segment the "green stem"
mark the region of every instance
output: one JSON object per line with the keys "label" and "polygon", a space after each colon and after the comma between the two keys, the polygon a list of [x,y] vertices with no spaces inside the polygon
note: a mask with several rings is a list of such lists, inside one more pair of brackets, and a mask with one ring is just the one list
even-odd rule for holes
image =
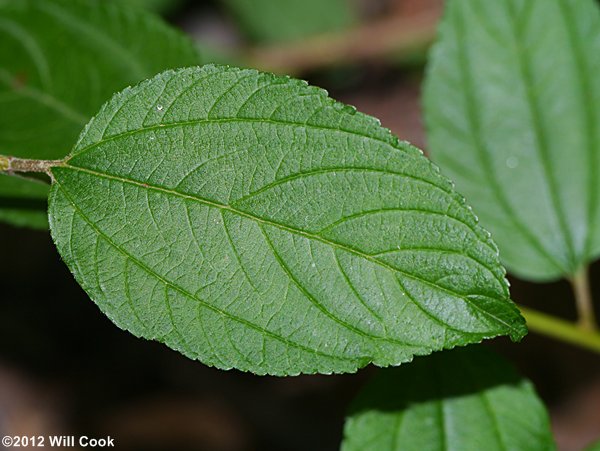
{"label": "green stem", "polygon": [[527,324],[531,331],[544,335],[600,353],[600,333],[592,330],[583,329],[575,324],[546,314],[520,306],[519,307],[527,322]]}
{"label": "green stem", "polygon": [[590,331],[594,331],[598,329],[596,322],[594,311],[593,302],[588,275],[588,267],[586,266],[578,271],[570,281],[572,286],[575,297],[578,316],[578,323],[580,328]]}

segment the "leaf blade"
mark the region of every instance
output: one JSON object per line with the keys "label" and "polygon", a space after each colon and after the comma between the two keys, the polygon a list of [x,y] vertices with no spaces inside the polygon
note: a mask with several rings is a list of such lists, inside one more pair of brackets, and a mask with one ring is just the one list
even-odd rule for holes
{"label": "leaf blade", "polygon": [[485,351],[480,347],[471,346],[418,359],[411,366],[380,371],[359,394],[352,405],[346,421],[342,450],[381,451],[432,449],[488,450],[555,450],[548,416],[531,383],[518,375],[510,365],[498,356]]}
{"label": "leaf blade", "polygon": [[478,210],[483,222],[493,233],[500,246],[503,258],[509,270],[522,277],[537,280],[547,280],[572,274],[598,255],[597,169],[600,159],[600,134],[596,125],[599,112],[595,99],[600,98],[600,84],[594,75],[597,71],[598,29],[600,14],[595,3],[564,0],[550,4],[534,0],[518,4],[507,0],[493,4],[455,0],[449,2],[436,47],[433,51],[425,87],[425,113],[432,156],[453,178]]}
{"label": "leaf blade", "polygon": [[[51,169],[55,180],[50,203],[51,230],[61,255],[85,290],[118,325],[138,335],[159,340],[207,364],[271,374],[353,371],[371,361],[382,366],[408,361],[413,355],[507,333],[517,340],[525,333],[524,322],[508,298],[508,290],[494,245],[446,179],[416,149],[398,141],[374,120],[329,99],[324,92],[297,80],[233,68],[206,66],[165,73],[115,96],[86,127],[66,164]],[[130,286],[137,280],[139,290],[153,299],[144,301]],[[138,319],[141,302],[148,325]],[[221,330],[226,337],[214,338],[215,330]],[[430,227],[431,233],[420,233],[421,227]],[[391,244],[404,246],[388,252]],[[198,310],[189,311],[194,301]],[[407,327],[413,320],[419,327]]]}

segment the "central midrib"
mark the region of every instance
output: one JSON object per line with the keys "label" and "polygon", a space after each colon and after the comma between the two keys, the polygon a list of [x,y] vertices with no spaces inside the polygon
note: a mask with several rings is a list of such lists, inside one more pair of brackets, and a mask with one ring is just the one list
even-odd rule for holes
{"label": "central midrib", "polygon": [[[274,227],[312,240],[321,242],[327,245],[360,257],[386,269],[446,293],[451,296],[461,299],[483,315],[503,325],[510,331],[519,332],[516,328],[498,317],[484,310],[465,295],[458,293],[415,275],[394,267],[357,249],[290,226],[259,217],[233,207],[203,198],[158,186],[152,185],[121,177],[75,166],[65,163],[60,168],[87,173],[95,176],[136,186],[143,189],[149,189],[185,199],[191,200],[220,210],[224,210],[252,221]],[[455,329],[453,329],[462,333],[474,333]],[[478,294],[483,297],[490,298],[486,295]]]}
{"label": "central midrib", "polygon": [[477,150],[476,154],[485,173],[489,175],[489,182],[494,195],[502,209],[506,212],[506,217],[523,236],[527,242],[557,270],[561,273],[565,273],[565,266],[550,252],[546,248],[537,236],[521,218],[507,197],[493,167],[489,150],[484,143],[480,122],[479,105],[476,99],[472,69],[467,49],[467,41],[463,19],[458,9],[453,18],[457,25],[457,52],[461,77],[465,84],[464,94],[466,105],[466,117],[473,133],[474,141]]}
{"label": "central midrib", "polygon": [[93,224],[81,211],[74,201],[70,197],[65,189],[57,182],[58,188],[73,207],[76,214],[78,214],[88,225],[96,233],[105,240],[125,257],[130,259],[142,269],[155,277],[166,286],[171,288],[188,298],[197,302],[200,301],[203,306],[213,311],[224,315],[229,319],[236,321],[246,326],[251,329],[261,332],[287,345],[321,357],[329,358],[341,361],[346,361],[355,362],[361,358],[353,358],[331,354],[327,354],[319,350],[309,348],[301,344],[290,340],[243,318],[234,315],[199,299],[195,296],[177,285],[169,281],[159,274],[148,267],[142,262],[126,252]]}

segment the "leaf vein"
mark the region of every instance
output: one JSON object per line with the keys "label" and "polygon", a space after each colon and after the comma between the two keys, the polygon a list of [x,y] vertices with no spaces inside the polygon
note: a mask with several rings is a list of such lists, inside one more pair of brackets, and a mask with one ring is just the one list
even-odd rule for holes
{"label": "leaf vein", "polygon": [[[133,180],[119,177],[75,166],[72,166],[65,163],[62,167],[70,170],[79,171],[102,178],[113,180],[143,188],[155,190],[167,194],[200,203],[215,208],[224,209],[241,216],[261,224],[266,224],[311,239],[323,242],[325,244],[336,247],[375,263],[393,272],[400,273],[407,277],[433,287],[441,291],[462,299],[484,315],[495,320],[514,332],[518,332],[513,325],[507,323],[501,318],[490,312],[484,310],[467,297],[448,288],[436,285],[430,281],[421,277],[405,272],[352,247],[295,228],[242,211],[236,209],[230,206],[222,204],[200,197],[187,194],[161,187],[143,183]],[[57,174],[53,173],[56,180]]]}
{"label": "leaf vein", "polygon": [[271,331],[263,329],[260,326],[221,309],[195,296],[183,288],[166,279],[129,253],[124,249],[118,245],[95,225],[83,212],[77,204],[73,200],[65,188],[57,181],[55,181],[57,187],[63,194],[77,213],[97,234],[101,236],[116,250],[126,257],[146,272],[182,295],[187,298],[206,308],[224,316],[243,325],[273,338],[287,345],[301,350],[305,352],[336,360],[356,362],[358,360],[331,354],[328,354],[318,350],[309,348],[301,344],[294,342]]}
{"label": "leaf vein", "polygon": [[478,110],[480,108],[476,99],[472,69],[467,51],[467,40],[465,34],[464,22],[458,12],[454,17],[456,23],[458,56],[460,72],[465,88],[466,117],[471,126],[474,144],[479,150],[476,154],[489,177],[490,187],[494,193],[500,207],[504,209],[507,217],[522,234],[525,239],[542,255],[561,272],[565,270],[564,265],[554,257],[538,239],[536,235],[521,219],[507,198],[497,178],[488,154],[488,149],[483,140]]}

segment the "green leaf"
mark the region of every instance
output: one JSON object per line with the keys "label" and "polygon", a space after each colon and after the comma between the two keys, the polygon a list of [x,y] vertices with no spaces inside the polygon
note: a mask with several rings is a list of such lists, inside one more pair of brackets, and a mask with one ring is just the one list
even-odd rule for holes
{"label": "green leaf", "polygon": [[47,228],[48,224],[47,219],[47,200],[49,188],[48,185],[38,180],[23,180],[22,178],[10,177],[0,174],[0,221],[17,226],[38,228],[40,229]]}
{"label": "green leaf", "polygon": [[[133,10],[111,1],[59,0],[0,0],[0,123],[0,153],[26,158],[57,159],[65,157],[74,144],[81,129],[113,93],[168,68],[197,64],[198,58],[193,43],[145,11]],[[9,210],[15,212],[11,221],[25,225],[43,225],[46,221],[46,208],[28,211],[28,201],[19,202],[27,181],[15,180],[0,174],[0,219],[8,219]],[[43,205],[48,193],[47,187],[25,197]],[[20,215],[18,210],[27,210],[26,214]]]}
{"label": "green leaf", "polygon": [[162,14],[168,14],[180,7],[184,0],[120,0],[123,1],[127,1],[131,5],[137,7],[145,8],[154,12]]}
{"label": "green leaf", "polygon": [[325,92],[298,80],[224,66],[207,66],[167,72],[113,97],[85,129],[66,164],[51,169],[55,182],[50,195],[50,226],[60,254],[87,293],[116,324],[138,336],[158,340],[194,359],[222,368],[236,368],[262,374],[351,372],[371,362],[384,367],[412,360],[412,356],[505,334],[519,340],[526,332],[524,322],[511,300],[495,246],[451,184],[418,150],[392,136],[378,121],[328,98]]}
{"label": "green leaf", "polygon": [[464,348],[416,359],[412,364],[405,367],[383,370],[365,387],[354,402],[346,422],[342,451],[426,451],[449,450],[472,451],[547,451],[555,449],[547,413],[530,382],[519,376],[511,366],[498,356],[486,351],[480,346]]}
{"label": "green leaf", "polygon": [[585,449],[585,451],[600,451],[600,442],[596,442]]}
{"label": "green leaf", "polygon": [[459,189],[475,207],[484,226],[492,232],[508,270],[524,278],[536,280],[547,280],[576,273],[579,268],[600,255],[600,173],[600,19],[599,10],[594,0],[450,0],[439,32],[439,41],[432,51],[425,91],[425,114],[432,157],[457,183]]}
{"label": "green leaf", "polygon": [[225,3],[238,20],[240,25],[250,37],[257,41],[274,42],[293,41],[319,34],[341,31],[353,25],[356,20],[356,13],[349,0],[281,0],[277,1],[269,0],[220,0]]}

